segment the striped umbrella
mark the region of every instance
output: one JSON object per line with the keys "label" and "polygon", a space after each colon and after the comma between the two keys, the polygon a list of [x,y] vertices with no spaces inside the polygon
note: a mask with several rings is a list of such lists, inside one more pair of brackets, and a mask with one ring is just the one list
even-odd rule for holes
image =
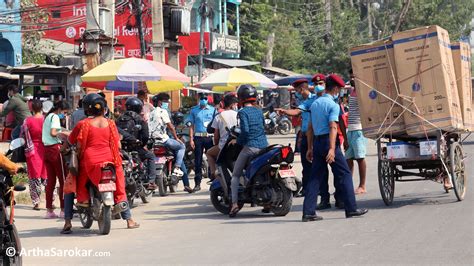
{"label": "striped umbrella", "polygon": [[267,89],[276,88],[277,84],[262,74],[257,72],[245,69],[235,68],[228,69],[220,69],[211,74],[199,83],[198,86],[202,88],[206,88],[211,89],[215,91],[235,91],[238,86],[244,84],[248,84],[252,85],[258,89]]}
{"label": "striped umbrella", "polygon": [[109,61],[98,66],[91,70],[81,77],[82,81],[81,86],[116,91],[134,93],[145,86],[153,94],[164,91],[169,91],[182,89],[190,80],[189,78],[177,70],[165,64],[149,60],[137,58],[128,58]]}

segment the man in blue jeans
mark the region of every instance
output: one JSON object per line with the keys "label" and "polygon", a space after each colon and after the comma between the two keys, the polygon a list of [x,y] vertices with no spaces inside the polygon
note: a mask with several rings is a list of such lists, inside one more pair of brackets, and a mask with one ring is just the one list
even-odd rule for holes
{"label": "man in blue jeans", "polygon": [[[183,160],[185,153],[185,145],[178,137],[169,115],[169,104],[170,96],[165,93],[161,93],[152,97],[152,101],[155,108],[150,114],[149,121],[148,121],[150,132],[150,136],[155,139],[157,139],[165,145],[169,149],[173,151],[176,157],[174,168],[172,174],[178,177],[184,177],[183,166],[184,165]],[[189,183],[183,179],[185,186],[184,190],[192,194],[193,190],[189,187]],[[168,129],[174,138],[175,139],[170,138],[167,133]],[[187,173],[186,178],[187,180]]]}
{"label": "man in blue jeans", "polygon": [[194,168],[195,174],[195,186],[193,190],[196,192],[202,188],[200,186],[202,178],[202,163],[204,151],[206,151],[210,149],[214,146],[213,141],[213,134],[209,134],[207,131],[207,126],[213,121],[213,117],[217,115],[217,110],[213,107],[208,105],[208,99],[206,94],[200,93],[199,96],[199,104],[191,109],[190,115],[188,119],[192,126],[190,128],[190,138],[191,136],[190,144],[195,153],[195,164]]}

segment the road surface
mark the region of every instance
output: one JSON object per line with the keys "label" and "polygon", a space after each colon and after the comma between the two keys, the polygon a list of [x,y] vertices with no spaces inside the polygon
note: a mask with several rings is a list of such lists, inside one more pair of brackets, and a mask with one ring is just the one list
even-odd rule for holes
{"label": "road surface", "polygon": [[[275,217],[270,214],[262,214],[259,208],[245,207],[235,219],[230,219],[214,210],[209,199],[209,192],[205,189],[195,194],[179,193],[164,198],[154,197],[150,204],[141,204],[132,210],[134,218],[142,224],[137,230],[128,230],[124,221],[120,220],[113,221],[111,233],[106,236],[97,236],[97,223],[89,230],[81,229],[79,220],[75,218],[73,235],[59,235],[63,224],[61,220],[43,220],[45,211],[33,211],[29,205],[19,205],[16,210],[16,220],[25,254],[25,265],[155,264],[318,264],[474,264],[474,251],[473,182],[469,174],[468,191],[464,201],[458,203],[453,192],[446,194],[440,184],[431,181],[396,183],[394,206],[386,207],[380,197],[377,180],[377,160],[374,142],[369,142],[368,167],[368,193],[357,197],[359,206],[371,209],[363,218],[344,219],[344,211],[334,209],[320,212],[325,220],[319,222],[301,223],[302,198],[294,199],[293,211],[285,217]],[[466,160],[468,173],[474,172],[473,163],[474,143],[467,143],[465,150],[469,156]],[[293,141],[293,137],[271,136],[271,143],[287,143]],[[60,256],[64,249],[73,255],[88,255],[70,257]],[[297,171],[302,170],[298,159],[295,163]],[[356,173],[354,184],[359,181]],[[90,254],[82,250],[91,250]]]}

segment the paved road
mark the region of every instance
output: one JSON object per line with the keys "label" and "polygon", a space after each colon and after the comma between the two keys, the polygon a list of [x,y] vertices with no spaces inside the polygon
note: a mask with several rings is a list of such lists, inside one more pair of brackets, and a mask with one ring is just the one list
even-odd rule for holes
{"label": "paved road", "polygon": [[[395,203],[390,207],[384,206],[378,190],[375,146],[371,143],[369,148],[368,165],[368,194],[358,197],[359,206],[369,208],[370,212],[362,218],[345,219],[343,211],[333,209],[320,214],[325,217],[322,222],[301,223],[302,198],[295,199],[292,212],[284,218],[260,213],[260,208],[245,207],[236,219],[230,219],[216,212],[211,204],[206,190],[191,195],[181,192],[165,198],[154,197],[151,203],[133,208],[133,215],[141,224],[141,228],[136,230],[125,230],[125,222],[119,220],[113,221],[112,230],[109,236],[98,236],[96,223],[90,231],[81,229],[79,221],[74,222],[74,234],[66,236],[58,235],[63,221],[42,219],[44,212],[31,211],[29,206],[18,206],[16,220],[23,246],[26,251],[43,248],[43,252],[53,249],[91,249],[95,252],[110,252],[110,257],[61,257],[29,256],[24,259],[26,265],[103,264],[254,264],[470,264],[474,264],[474,245],[473,188],[472,184],[463,202],[457,202],[453,193],[445,194],[441,185],[430,181],[420,182],[396,183]],[[467,165],[470,174],[474,171],[471,157],[474,150],[473,142],[464,147],[468,154]],[[275,143],[287,143],[292,139],[276,135],[270,139]]]}

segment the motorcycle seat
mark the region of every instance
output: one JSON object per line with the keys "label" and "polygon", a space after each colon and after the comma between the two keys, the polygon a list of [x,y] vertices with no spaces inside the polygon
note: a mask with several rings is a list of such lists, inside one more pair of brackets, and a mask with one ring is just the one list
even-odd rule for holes
{"label": "motorcycle seat", "polygon": [[252,157],[250,161],[251,161],[263,154],[264,154],[276,147],[280,145],[278,144],[275,144],[271,145],[259,151],[257,154]]}

